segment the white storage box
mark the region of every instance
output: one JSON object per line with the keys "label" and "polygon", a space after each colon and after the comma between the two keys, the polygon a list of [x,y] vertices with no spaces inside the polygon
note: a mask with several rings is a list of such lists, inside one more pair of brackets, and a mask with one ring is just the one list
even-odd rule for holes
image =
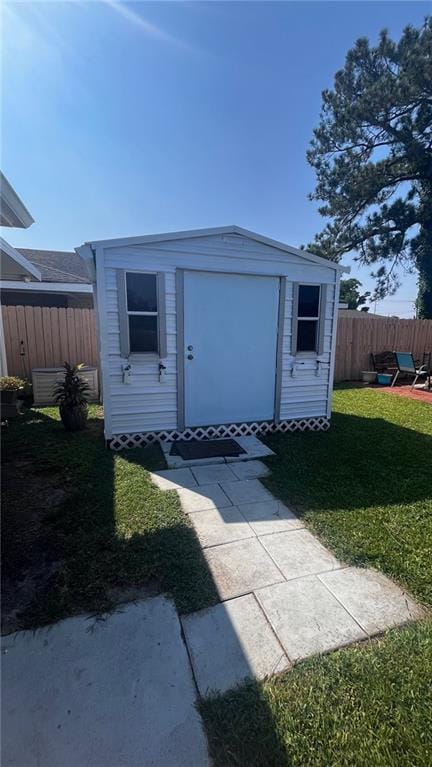
{"label": "white storage box", "polygon": [[[64,380],[64,368],[59,367],[57,368],[36,368],[32,370],[32,379],[34,403],[35,406],[51,406],[56,404],[53,393],[54,389],[58,382]],[[98,371],[96,367],[88,367],[81,368],[79,374],[89,385],[88,402],[98,402],[99,398],[98,379]]]}

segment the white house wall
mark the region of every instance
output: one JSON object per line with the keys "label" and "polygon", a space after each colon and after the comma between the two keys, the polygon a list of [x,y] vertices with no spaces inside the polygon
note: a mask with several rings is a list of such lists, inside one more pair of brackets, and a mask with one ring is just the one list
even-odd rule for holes
{"label": "white house wall", "polygon": [[[286,276],[287,284],[285,308],[280,420],[327,415],[330,383],[330,366],[333,320],[337,306],[335,302],[335,287],[338,273],[333,269],[310,262],[294,254],[289,254],[238,235],[225,235],[155,243],[147,245],[98,249],[98,294],[104,289],[104,299],[98,302],[101,322],[102,346],[102,369],[107,436],[177,428],[177,346],[175,268]],[[165,382],[159,383],[159,359],[155,357],[135,356],[131,357],[132,371],[131,384],[123,383],[122,370],[125,360],[120,354],[120,336],[116,269],[156,271],[165,273],[167,338],[167,357],[162,361],[167,368]],[[293,285],[296,281],[327,284],[326,297],[324,347],[317,376],[317,355],[298,357],[294,375],[291,348],[293,301]]]}

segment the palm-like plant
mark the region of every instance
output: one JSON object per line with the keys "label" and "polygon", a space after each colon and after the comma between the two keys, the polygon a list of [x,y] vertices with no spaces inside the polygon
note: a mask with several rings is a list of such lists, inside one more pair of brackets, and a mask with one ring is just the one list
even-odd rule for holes
{"label": "palm-like plant", "polygon": [[65,362],[64,364],[65,372],[64,381],[58,382],[54,390],[54,397],[59,406],[61,418],[66,429],[72,431],[84,428],[87,420],[88,408],[87,404],[90,387],[80,374],[84,364],[75,365]]}

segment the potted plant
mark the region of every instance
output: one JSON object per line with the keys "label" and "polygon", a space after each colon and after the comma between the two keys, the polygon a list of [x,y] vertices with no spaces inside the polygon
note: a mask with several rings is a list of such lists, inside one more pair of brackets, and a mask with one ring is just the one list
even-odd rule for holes
{"label": "potted plant", "polygon": [[87,399],[90,388],[88,384],[79,374],[80,370],[85,366],[81,365],[72,365],[66,362],[64,363],[65,373],[64,380],[58,383],[54,390],[54,394],[56,401],[59,405],[59,410],[62,422],[66,430],[71,431],[81,430],[85,428],[88,416],[88,408]]}
{"label": "potted plant", "polygon": [[0,379],[0,386],[1,404],[15,405],[18,394],[23,388],[25,384],[25,381],[15,376],[2,376]]}

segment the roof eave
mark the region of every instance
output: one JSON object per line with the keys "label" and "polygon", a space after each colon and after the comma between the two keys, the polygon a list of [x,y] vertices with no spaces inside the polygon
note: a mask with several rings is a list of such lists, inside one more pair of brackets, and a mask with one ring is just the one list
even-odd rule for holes
{"label": "roof eave", "polygon": [[22,201],[2,172],[0,170],[0,193],[1,199],[0,222],[2,226],[17,228],[29,228],[35,221]]}
{"label": "roof eave", "polygon": [[300,257],[326,267],[341,272],[349,272],[350,268],[324,258],[315,255],[306,250],[302,250],[235,225],[230,226],[198,229],[123,238],[100,240],[88,242],[75,250],[83,257],[84,248],[90,248],[93,254],[93,249],[99,247],[111,248],[116,247],[143,245],[150,243],[228,234],[238,234],[262,243],[274,248]]}

